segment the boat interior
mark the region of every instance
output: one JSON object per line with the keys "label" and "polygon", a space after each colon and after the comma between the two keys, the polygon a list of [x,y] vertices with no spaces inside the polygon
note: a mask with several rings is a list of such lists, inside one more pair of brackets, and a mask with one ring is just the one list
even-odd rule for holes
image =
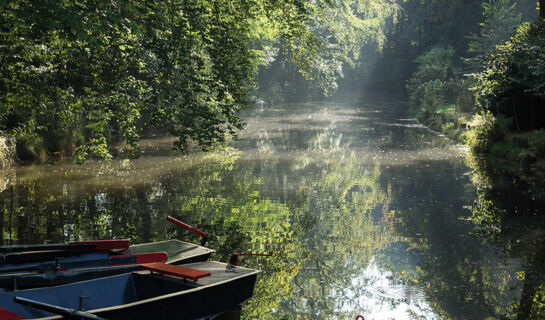
{"label": "boat interior", "polygon": [[14,303],[13,298],[17,296],[70,309],[81,310],[89,310],[127,304],[176,292],[182,291],[201,286],[198,282],[171,276],[155,274],[149,271],[140,271],[92,280],[59,286],[7,292],[0,295],[0,307],[27,318],[42,317],[52,315],[50,313]]}

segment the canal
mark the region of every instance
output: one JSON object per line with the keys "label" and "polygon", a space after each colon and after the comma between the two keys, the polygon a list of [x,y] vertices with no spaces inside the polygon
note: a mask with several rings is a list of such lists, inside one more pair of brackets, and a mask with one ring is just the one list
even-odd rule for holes
{"label": "canal", "polygon": [[407,118],[402,105],[395,103],[326,103],[295,104],[253,109],[245,112],[246,130],[239,133],[239,140],[215,147],[211,152],[181,156],[171,151],[171,138],[143,140],[143,155],[137,160],[93,161],[81,166],[67,162],[19,166],[4,174],[0,189],[1,232],[5,243],[38,243],[88,239],[128,238],[137,243],[176,238],[197,243],[197,237],[166,222],[164,217],[171,215],[201,229],[210,235],[209,246],[217,251],[213,259],[227,262],[233,252],[274,252],[273,257],[245,257],[243,265],[262,269],[253,298],[243,307],[243,319],[354,319],[358,314],[370,319],[480,319],[509,312],[520,297],[523,285],[516,272],[522,268],[520,258],[506,254],[477,235],[470,219],[477,193],[471,181],[471,171],[466,165],[464,148]]}

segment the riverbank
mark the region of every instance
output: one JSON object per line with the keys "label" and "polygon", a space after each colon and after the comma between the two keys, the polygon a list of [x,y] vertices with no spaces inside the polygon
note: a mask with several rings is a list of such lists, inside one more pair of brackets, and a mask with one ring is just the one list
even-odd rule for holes
{"label": "riverbank", "polygon": [[416,116],[419,122],[432,130],[443,134],[453,140],[460,143],[465,144],[467,140],[470,124],[474,116],[472,113],[468,113],[457,111],[455,105],[446,105],[439,107],[435,113],[421,113]]}
{"label": "riverbank", "polygon": [[545,199],[545,129],[522,132],[513,131],[506,128],[509,119],[505,120],[499,120],[491,114],[483,115],[459,112],[456,111],[454,105],[438,107],[437,113],[417,114],[418,121],[432,130],[443,134],[453,140],[468,146],[470,151],[467,158],[467,163],[473,170],[473,180],[479,187],[496,188],[507,188],[514,183],[523,184],[528,194],[537,199]]}
{"label": "riverbank", "polygon": [[545,199],[545,130],[541,129],[523,132],[510,130],[506,127],[510,126],[511,120],[494,116],[490,113],[478,115],[473,123],[474,125],[468,135],[467,144],[470,148],[471,152],[468,157],[468,165],[473,169],[475,182],[482,187],[503,189],[507,189],[514,184],[523,184],[526,193],[534,199]]}

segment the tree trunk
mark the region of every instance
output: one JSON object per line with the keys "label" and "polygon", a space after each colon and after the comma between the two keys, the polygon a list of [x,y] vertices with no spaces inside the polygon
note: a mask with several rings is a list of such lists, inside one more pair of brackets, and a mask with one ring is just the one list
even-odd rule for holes
{"label": "tree trunk", "polygon": [[525,273],[525,278],[523,282],[523,287],[520,299],[520,302],[517,311],[517,316],[516,320],[522,320],[529,319],[530,317],[533,304],[533,299],[536,293],[536,288],[537,288],[536,284],[537,280],[536,281],[535,271],[527,270]]}
{"label": "tree trunk", "polygon": [[540,19],[545,19],[545,0],[541,0],[539,1],[540,13]]}

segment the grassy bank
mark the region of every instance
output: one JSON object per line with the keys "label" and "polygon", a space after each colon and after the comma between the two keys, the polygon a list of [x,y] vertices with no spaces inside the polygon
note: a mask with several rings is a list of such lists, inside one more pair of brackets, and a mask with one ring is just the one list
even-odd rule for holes
{"label": "grassy bank", "polygon": [[472,113],[459,112],[454,104],[440,105],[434,113],[420,113],[416,115],[417,119],[424,125],[433,130],[441,133],[453,140],[463,144],[467,141],[468,130],[470,126],[469,124],[473,117]]}
{"label": "grassy bank", "polygon": [[527,194],[536,199],[545,199],[545,130],[541,129],[529,131],[516,131],[507,129],[512,119],[494,116],[490,113],[483,113],[475,117],[473,125],[467,136],[466,144],[470,147],[471,152],[468,158],[468,163],[475,173],[474,179],[477,184],[484,187],[493,187],[507,190],[513,183],[522,184]]}
{"label": "grassy bank", "polygon": [[456,111],[455,105],[445,105],[437,108],[435,113],[421,113],[416,116],[421,123],[433,130],[441,133],[453,140],[466,145],[471,149],[467,159],[468,165],[473,169],[475,184],[485,187],[507,188],[514,183],[522,184],[528,194],[537,199],[545,199],[545,129],[521,132],[507,129],[512,119],[497,118],[491,114],[479,114],[465,113]]}

